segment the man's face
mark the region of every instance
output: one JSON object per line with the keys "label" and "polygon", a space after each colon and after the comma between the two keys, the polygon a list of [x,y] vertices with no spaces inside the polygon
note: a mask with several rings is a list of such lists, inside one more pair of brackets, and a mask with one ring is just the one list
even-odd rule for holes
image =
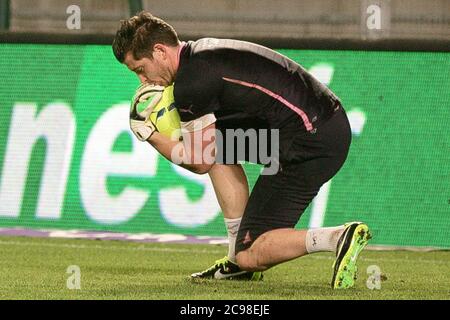
{"label": "man's face", "polygon": [[147,82],[147,83],[159,85],[166,86],[170,85],[173,81],[171,73],[169,67],[169,63],[167,55],[165,51],[158,48],[155,48],[152,54],[153,59],[145,57],[139,60],[135,60],[131,52],[128,52],[125,57],[124,64],[132,71],[136,73],[141,83]]}

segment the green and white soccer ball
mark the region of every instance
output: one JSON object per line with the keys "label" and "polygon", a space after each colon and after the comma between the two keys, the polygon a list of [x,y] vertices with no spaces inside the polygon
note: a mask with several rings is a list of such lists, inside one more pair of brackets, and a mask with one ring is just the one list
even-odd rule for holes
{"label": "green and white soccer ball", "polygon": [[174,88],[172,84],[171,86],[165,87],[163,93],[161,100],[156,104],[151,114],[149,119],[155,126],[160,133],[170,138],[175,141],[180,140],[181,134],[180,116],[175,106],[174,96],[173,92]]}

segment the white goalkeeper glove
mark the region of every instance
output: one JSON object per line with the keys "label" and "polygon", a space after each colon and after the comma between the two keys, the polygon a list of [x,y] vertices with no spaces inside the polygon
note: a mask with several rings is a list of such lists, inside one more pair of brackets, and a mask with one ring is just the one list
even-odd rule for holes
{"label": "white goalkeeper glove", "polygon": [[145,83],[138,87],[131,103],[130,116],[130,127],[137,138],[141,141],[145,141],[157,130],[149,118],[154,108],[162,98],[164,87],[162,86],[152,85]]}

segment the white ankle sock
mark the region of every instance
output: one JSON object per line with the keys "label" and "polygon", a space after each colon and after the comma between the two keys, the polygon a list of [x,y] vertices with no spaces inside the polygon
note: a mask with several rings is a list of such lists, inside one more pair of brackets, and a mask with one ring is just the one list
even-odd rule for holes
{"label": "white ankle sock", "polygon": [[228,257],[230,261],[235,262],[236,262],[235,252],[235,248],[236,240],[239,228],[242,218],[229,219],[225,218],[224,219],[227,230],[229,243],[228,250]]}
{"label": "white ankle sock", "polygon": [[345,228],[344,225],[336,227],[316,228],[308,230],[306,236],[306,249],[308,253],[321,252],[321,251],[336,252],[337,247],[337,243]]}

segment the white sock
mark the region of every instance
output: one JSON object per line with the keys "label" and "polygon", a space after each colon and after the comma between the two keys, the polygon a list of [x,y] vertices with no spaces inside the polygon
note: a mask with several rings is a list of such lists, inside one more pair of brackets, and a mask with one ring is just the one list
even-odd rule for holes
{"label": "white sock", "polygon": [[224,219],[227,230],[229,243],[228,250],[228,256],[229,260],[235,263],[236,261],[235,252],[235,248],[236,240],[238,232],[242,218],[229,219],[225,218]]}
{"label": "white sock", "polygon": [[337,248],[337,243],[345,228],[344,225],[336,227],[316,228],[308,230],[306,236],[306,249],[308,253],[321,252],[321,251],[336,252]]}

